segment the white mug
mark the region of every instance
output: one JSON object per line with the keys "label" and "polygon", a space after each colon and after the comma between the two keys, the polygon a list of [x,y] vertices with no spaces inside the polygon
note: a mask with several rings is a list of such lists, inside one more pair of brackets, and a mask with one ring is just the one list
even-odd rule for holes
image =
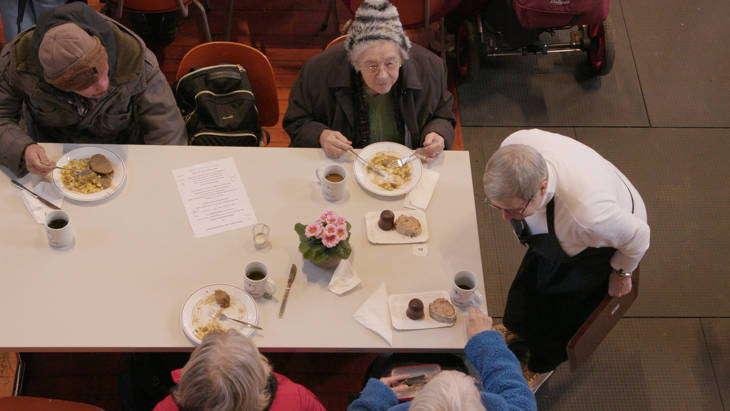
{"label": "white mug", "polygon": [[458,306],[465,307],[471,305],[477,307],[481,305],[483,299],[482,295],[477,288],[478,283],[477,278],[471,271],[459,271],[453,277],[451,297],[453,303]]}
{"label": "white mug", "polygon": [[320,183],[323,196],[329,201],[338,201],[345,197],[346,179],[346,170],[340,165],[333,164],[328,166],[318,168],[316,171],[316,176]]}
{"label": "white mug", "polygon": [[64,210],[55,210],[46,214],[45,221],[45,228],[48,240],[50,246],[56,248],[64,248],[73,245],[74,241],[74,236],[69,216]]}
{"label": "white mug", "polygon": [[274,295],[277,289],[276,284],[269,278],[267,266],[259,261],[255,261],[247,264],[244,270],[244,287],[245,291],[255,298],[265,297],[269,298]]}

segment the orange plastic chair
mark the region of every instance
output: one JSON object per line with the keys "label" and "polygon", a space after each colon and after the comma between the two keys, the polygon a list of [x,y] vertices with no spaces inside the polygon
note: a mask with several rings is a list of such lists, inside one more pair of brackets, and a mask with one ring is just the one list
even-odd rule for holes
{"label": "orange plastic chair", "polygon": [[205,9],[199,0],[110,0],[111,3],[118,3],[117,15],[117,19],[121,19],[124,10],[134,13],[143,13],[150,14],[165,13],[180,10],[185,18],[188,16],[189,12],[188,6],[192,3],[200,10],[204,27],[206,41],[210,42],[212,39]]}
{"label": "orange plastic chair", "polygon": [[77,402],[44,398],[19,396],[17,397],[8,397],[0,398],[0,410],[27,411],[34,411],[38,410],[51,411],[103,411],[103,409],[92,405]]}
{"label": "orange plastic chair", "polygon": [[342,35],[332,40],[326,45],[325,50],[336,44],[344,41],[348,36],[346,35]]}
{"label": "orange plastic chair", "polygon": [[178,68],[176,80],[189,72],[191,68],[208,66],[225,63],[238,64],[245,68],[254,93],[259,116],[258,121],[260,126],[273,126],[278,122],[279,114],[279,109],[276,83],[272,66],[268,58],[260,51],[250,46],[240,43],[219,41],[200,44],[193,48],[184,55]]}

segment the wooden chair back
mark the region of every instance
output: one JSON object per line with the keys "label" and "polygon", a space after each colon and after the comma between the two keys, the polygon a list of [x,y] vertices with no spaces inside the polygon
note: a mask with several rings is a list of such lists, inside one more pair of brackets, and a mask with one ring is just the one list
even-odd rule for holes
{"label": "wooden chair back", "polygon": [[[148,13],[152,14],[159,13],[166,13],[182,9],[178,0],[123,0],[122,4],[125,10],[136,13]],[[182,0],[183,6],[187,6],[194,0]],[[120,3],[120,0],[109,0],[110,3],[115,4]]]}
{"label": "wooden chair back", "polygon": [[568,343],[566,349],[568,356],[571,371],[575,371],[578,367],[587,362],[590,356],[596,349],[614,327],[637,298],[639,290],[639,267],[632,274],[632,291],[628,294],[622,297],[616,297],[606,296],[574,335]]}
{"label": "wooden chair back", "polygon": [[193,48],[185,54],[179,65],[176,77],[178,79],[189,72],[191,68],[208,66],[227,63],[240,65],[246,69],[255,96],[258,113],[259,126],[274,126],[279,120],[279,109],[276,83],[272,66],[269,60],[262,52],[248,45],[232,42],[217,41],[201,44]]}
{"label": "wooden chair back", "polygon": [[51,411],[103,411],[103,409],[89,404],[62,400],[34,397],[18,396],[16,397],[6,397],[0,398],[0,410],[27,411],[34,411],[38,410]]}
{"label": "wooden chair back", "polygon": [[[397,8],[401,22],[404,28],[408,29],[412,28],[423,27],[431,22],[436,21],[445,16],[459,4],[461,0],[389,0]],[[345,0],[345,2],[353,15],[364,0]]]}
{"label": "wooden chair back", "polygon": [[342,35],[332,40],[326,45],[325,50],[338,43],[342,42],[346,40],[348,36],[345,34],[346,35]]}

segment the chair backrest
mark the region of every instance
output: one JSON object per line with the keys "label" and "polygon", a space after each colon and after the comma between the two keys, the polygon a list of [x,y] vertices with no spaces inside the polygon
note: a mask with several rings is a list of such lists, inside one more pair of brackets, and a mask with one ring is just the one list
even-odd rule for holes
{"label": "chair backrest", "polygon": [[346,35],[342,35],[332,40],[326,45],[325,50],[338,43],[342,42],[346,40],[348,36],[345,34]]}
{"label": "chair backrest", "polygon": [[616,297],[606,296],[598,306],[573,336],[568,343],[566,349],[570,365],[571,371],[575,371],[578,367],[587,362],[591,355],[623,316],[638,296],[639,288],[639,266],[632,274],[632,289],[630,293],[621,297]]}
{"label": "chair backrest", "polygon": [[[124,0],[123,5],[124,9],[136,13],[165,13],[180,10],[181,8],[178,0]],[[182,0],[183,4],[188,5],[194,0]],[[107,0],[113,4],[118,4],[120,0]]]}
{"label": "chair backrest", "polygon": [[[457,6],[461,0],[389,0],[397,8],[401,22],[404,28],[415,28],[424,26],[426,15],[426,6],[429,10],[429,22],[433,22],[442,18]],[[363,3],[364,0],[345,0],[351,12],[354,14],[359,6]]]}
{"label": "chair backrest", "polygon": [[268,58],[257,49],[241,43],[218,41],[200,44],[186,53],[179,64],[176,80],[189,72],[191,68],[215,65],[225,63],[238,64],[245,68],[255,96],[259,119],[259,126],[274,126],[279,120],[279,109],[276,83],[272,66]]}
{"label": "chair backrest", "polygon": [[17,397],[6,397],[0,398],[0,410],[27,411],[34,411],[38,410],[51,411],[102,411],[104,409],[88,404],[62,400],[44,398],[19,396]]}

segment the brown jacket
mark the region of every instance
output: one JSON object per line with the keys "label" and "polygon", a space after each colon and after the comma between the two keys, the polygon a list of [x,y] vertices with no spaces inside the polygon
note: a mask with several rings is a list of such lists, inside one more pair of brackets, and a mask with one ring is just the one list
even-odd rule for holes
{"label": "brown jacket", "polygon": [[[353,84],[353,76],[359,75],[351,66],[342,42],[313,57],[306,63],[300,72],[290,94],[288,108],[283,121],[283,126],[291,138],[291,146],[304,147],[319,147],[319,136],[323,130],[330,129],[338,131],[351,140],[357,131],[357,99]],[[405,124],[405,145],[415,148],[421,145],[426,134],[433,131],[444,137],[446,149],[453,145],[455,118],[452,111],[453,97],[447,89],[446,67],[439,57],[422,47],[414,44],[400,72],[397,86],[402,91],[395,97]]]}
{"label": "brown jacket", "polygon": [[[58,8],[35,26],[18,35],[13,42],[5,46],[0,55],[0,163],[18,175],[23,174],[22,157],[25,147],[34,142],[96,143],[107,144],[186,144],[186,128],[168,84],[159,68],[156,58],[138,37],[123,26],[95,12],[83,3],[73,3]],[[89,110],[80,95],[59,90],[44,81],[37,55],[42,34],[51,27],[71,20],[101,39],[110,57],[110,84],[108,94]],[[18,125],[22,115],[25,120],[27,132]]]}

